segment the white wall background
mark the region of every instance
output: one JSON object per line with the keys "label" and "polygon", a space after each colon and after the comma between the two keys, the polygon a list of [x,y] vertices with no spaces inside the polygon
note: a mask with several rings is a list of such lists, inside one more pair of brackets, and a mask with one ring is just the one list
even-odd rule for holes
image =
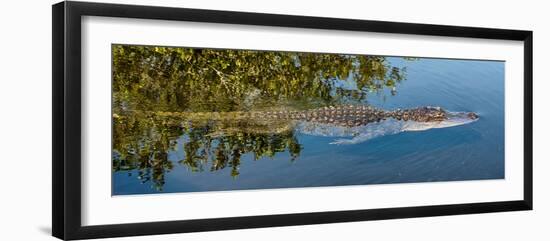
{"label": "white wall background", "polygon": [[[545,54],[550,54],[550,27],[548,13],[550,9],[544,1],[494,1],[462,0],[458,1],[398,0],[371,1],[359,0],[317,1],[277,0],[270,1],[224,0],[119,0],[115,2],[166,5],[175,4],[191,8],[196,8],[303,15],[456,25],[534,30],[534,131],[534,211],[392,220],[258,229],[122,238],[112,240],[212,240],[295,240],[299,239],[332,240],[338,239],[357,240],[550,240],[550,200],[550,170],[548,140],[550,129],[547,123],[550,114],[545,103],[550,103],[550,95],[546,93],[550,87],[549,78],[543,75],[550,62]],[[0,240],[55,240],[48,234],[51,230],[51,7],[54,1],[34,0],[5,2],[0,9],[0,109]]]}

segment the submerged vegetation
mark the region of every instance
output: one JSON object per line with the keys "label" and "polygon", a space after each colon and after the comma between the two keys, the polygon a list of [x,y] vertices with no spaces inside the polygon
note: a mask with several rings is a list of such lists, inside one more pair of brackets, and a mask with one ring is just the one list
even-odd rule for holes
{"label": "submerged vegetation", "polygon": [[[304,109],[340,103],[364,103],[370,93],[378,93],[388,88],[393,95],[399,82],[405,79],[405,69],[391,66],[385,57],[378,56],[239,50],[232,50],[112,45],[113,65],[113,171],[137,170],[139,180],[152,183],[160,191],[165,182],[164,175],[178,165],[184,165],[191,171],[217,171],[230,167],[230,176],[238,176],[242,156],[249,154],[256,160],[273,157],[278,153],[288,153],[292,162],[298,158],[302,149],[289,123],[279,121],[270,123],[251,123],[244,120],[199,120],[161,114],[168,112],[211,112],[250,111],[280,109]],[[169,155],[178,151],[181,155]]]}

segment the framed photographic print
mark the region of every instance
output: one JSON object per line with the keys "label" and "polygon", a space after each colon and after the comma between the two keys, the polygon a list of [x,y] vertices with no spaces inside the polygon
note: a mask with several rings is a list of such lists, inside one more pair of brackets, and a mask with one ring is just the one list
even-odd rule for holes
{"label": "framed photographic print", "polygon": [[312,224],[524,210],[532,210],[532,31],[527,31],[315,17],[66,1],[53,5],[53,235],[62,239],[78,239]]}

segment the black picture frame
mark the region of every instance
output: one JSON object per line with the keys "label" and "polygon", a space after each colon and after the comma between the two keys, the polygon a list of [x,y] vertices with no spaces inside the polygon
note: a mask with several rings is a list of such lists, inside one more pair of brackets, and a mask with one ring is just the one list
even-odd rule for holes
{"label": "black picture frame", "polygon": [[[159,234],[267,227],[405,218],[526,210],[531,210],[533,202],[532,181],[532,73],[533,35],[531,31],[451,26],[375,21],[253,13],[144,6],[81,2],[61,2],[52,6],[53,39],[52,43],[53,81],[53,161],[52,230],[53,236],[63,239],[80,239]],[[81,16],[95,16],[185,21],[307,28],[317,29],[363,31],[371,32],[436,36],[464,37],[473,38],[523,41],[524,45],[524,192],[523,200],[410,207],[289,214],[156,222],[140,222],[125,224],[82,226],[81,221],[81,88]]]}

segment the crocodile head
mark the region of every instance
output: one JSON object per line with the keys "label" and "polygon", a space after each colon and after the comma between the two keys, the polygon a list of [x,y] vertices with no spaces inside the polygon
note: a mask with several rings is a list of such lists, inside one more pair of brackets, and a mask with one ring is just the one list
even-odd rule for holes
{"label": "crocodile head", "polygon": [[411,109],[406,111],[406,113],[400,115],[402,116],[407,115],[409,120],[420,122],[437,122],[450,121],[452,122],[457,121],[461,121],[470,122],[479,119],[479,116],[474,112],[451,112],[447,111],[440,107],[421,107],[419,108]]}
{"label": "crocodile head", "polygon": [[418,131],[436,128],[443,128],[463,125],[477,121],[479,118],[478,114],[471,112],[455,112],[447,111],[439,107],[419,107],[421,108],[409,109],[404,111],[398,112],[396,116],[402,118],[395,118],[398,120],[408,120],[403,130],[412,131]]}

